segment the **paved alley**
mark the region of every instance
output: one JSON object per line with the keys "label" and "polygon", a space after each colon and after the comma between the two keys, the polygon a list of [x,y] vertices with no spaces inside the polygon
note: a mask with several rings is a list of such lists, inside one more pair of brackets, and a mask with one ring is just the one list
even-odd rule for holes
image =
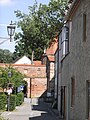
{"label": "paved alley", "polygon": [[9,119],[10,120],[60,120],[58,116],[55,114],[54,113],[49,106],[48,103],[42,102],[44,101],[39,101],[39,103],[37,99],[33,99],[32,102],[29,98],[25,98],[25,99],[24,103],[20,106],[16,108],[17,109],[11,112],[4,112],[3,111],[2,116]]}

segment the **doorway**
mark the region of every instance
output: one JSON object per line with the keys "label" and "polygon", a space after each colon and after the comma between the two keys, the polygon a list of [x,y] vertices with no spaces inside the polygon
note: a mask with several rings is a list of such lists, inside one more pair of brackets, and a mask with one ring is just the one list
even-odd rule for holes
{"label": "doorway", "polygon": [[90,81],[87,81],[86,86],[87,90],[86,88],[86,103],[87,103],[86,107],[86,111],[87,119],[90,120]]}
{"label": "doorway", "polygon": [[65,86],[61,86],[61,115],[63,119],[64,117],[64,120],[65,120],[66,116],[66,87]]}

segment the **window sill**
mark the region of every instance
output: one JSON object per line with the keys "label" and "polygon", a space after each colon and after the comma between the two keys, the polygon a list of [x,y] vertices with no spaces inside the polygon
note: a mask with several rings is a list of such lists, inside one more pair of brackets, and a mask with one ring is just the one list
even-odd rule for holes
{"label": "window sill", "polygon": [[63,60],[71,53],[69,52],[64,56],[62,57],[61,62],[63,62]]}

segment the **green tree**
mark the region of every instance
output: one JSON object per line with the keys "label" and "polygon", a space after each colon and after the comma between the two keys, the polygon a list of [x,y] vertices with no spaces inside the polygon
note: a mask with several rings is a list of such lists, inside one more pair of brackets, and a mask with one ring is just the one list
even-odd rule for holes
{"label": "green tree", "polygon": [[[8,66],[4,68],[0,67],[0,86],[3,90],[6,89],[7,89],[9,84],[12,84],[14,88],[16,88],[20,86],[20,85],[24,85],[24,81],[23,78],[24,80],[24,75],[23,75],[18,71],[10,66],[8,68]],[[9,75],[9,71],[11,74],[12,75]]]}
{"label": "green tree", "polygon": [[10,82],[14,84],[14,87],[19,87],[20,85],[24,85],[24,79],[23,81],[24,77],[25,76],[20,73],[20,72],[13,68],[9,68],[9,69],[11,72],[11,78],[9,78]]}
{"label": "green tree", "polygon": [[1,67],[0,68],[0,86],[3,90],[3,92],[6,87],[7,89],[8,83],[8,78],[7,80],[8,76],[7,78],[7,73],[5,69]]}
{"label": "green tree", "polygon": [[63,22],[64,17],[65,7],[67,3],[67,0],[50,0],[49,4],[47,5],[40,4],[38,7],[37,1],[33,6],[28,6],[29,14],[21,13],[23,12],[19,11],[20,10],[15,11],[16,16],[19,20],[17,24],[20,29],[21,27],[22,32],[20,32],[15,35],[15,39],[17,44],[15,48],[15,52],[14,53],[15,57],[19,57],[26,54],[30,59],[31,57],[32,50],[34,50],[34,59],[40,59],[43,52],[44,48],[48,48],[46,47],[49,46],[50,41],[60,32]]}
{"label": "green tree", "polygon": [[13,53],[10,52],[10,51],[6,49],[2,50],[4,49],[0,49],[0,63],[9,63],[13,62]]}

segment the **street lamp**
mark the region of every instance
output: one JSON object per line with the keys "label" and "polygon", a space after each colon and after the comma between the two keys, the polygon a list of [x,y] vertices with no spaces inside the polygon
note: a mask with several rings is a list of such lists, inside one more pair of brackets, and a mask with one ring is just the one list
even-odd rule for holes
{"label": "street lamp", "polygon": [[[8,86],[8,91],[7,89],[8,97],[8,103],[7,108],[8,106],[8,112],[10,109],[10,94],[12,93],[12,89],[10,84],[10,80],[9,79]],[[11,71],[8,72],[8,77],[10,78],[12,75]]]}
{"label": "street lamp", "polygon": [[14,36],[16,25],[13,24],[11,20],[11,23],[8,25],[4,24],[0,24],[0,27],[5,27],[3,26],[7,27],[7,31],[9,36],[11,37],[9,38],[5,37],[1,37],[0,35],[0,41],[2,40],[4,41],[0,42],[0,44],[0,45],[4,43],[5,41],[10,40],[11,43],[12,39],[13,34]]}
{"label": "street lamp", "polygon": [[10,25],[7,26],[7,30],[8,34],[10,37],[10,42],[12,42],[12,36],[14,35],[15,31],[15,25],[11,23],[13,22],[11,21]]}

